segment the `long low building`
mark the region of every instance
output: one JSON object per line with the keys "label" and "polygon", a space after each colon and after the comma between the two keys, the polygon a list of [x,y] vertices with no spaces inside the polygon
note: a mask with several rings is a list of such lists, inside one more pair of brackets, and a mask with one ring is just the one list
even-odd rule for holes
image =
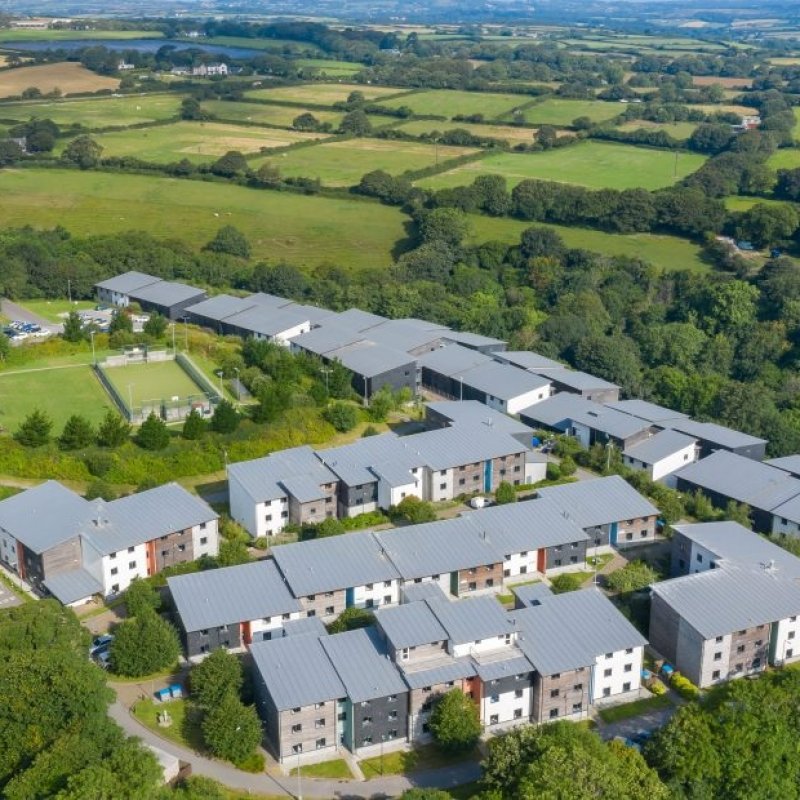
{"label": "long low building", "polygon": [[218,515],[202,500],[174,483],[108,502],[102,500],[88,501],[55,481],[49,481],[0,502],[0,560],[36,590],[53,595],[67,606],[81,604],[96,596],[111,598],[123,592],[134,579],[156,574],[168,567],[218,554]]}

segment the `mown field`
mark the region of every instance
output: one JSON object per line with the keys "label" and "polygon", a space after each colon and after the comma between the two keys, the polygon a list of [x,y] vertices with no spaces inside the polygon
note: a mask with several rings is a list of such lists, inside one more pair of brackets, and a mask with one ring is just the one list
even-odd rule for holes
{"label": "mown field", "polygon": [[[532,144],[537,129],[510,125],[494,125],[477,123],[447,122],[432,120],[413,120],[398,126],[399,129],[413,135],[427,134],[436,131],[443,132],[455,129],[464,129],[477,136],[490,137],[508,142],[512,146],[521,143]],[[563,135],[569,135],[568,132],[559,132]]]}
{"label": "mown field", "polygon": [[129,365],[104,369],[104,373],[126,403],[130,406],[132,401],[134,408],[140,407],[143,402],[169,400],[175,396],[184,399],[192,395],[204,394],[203,391],[175,361],[166,361],[146,364]]}
{"label": "mown field", "polygon": [[282,106],[269,104],[214,100],[208,100],[202,102],[202,108],[220,119],[238,120],[290,128],[295,118],[304,113],[311,113],[321,122],[330,122],[333,127],[337,129],[343,115],[339,112],[303,109],[293,106]]}
{"label": "mown field", "polygon": [[161,238],[179,238],[198,249],[211,239],[222,224],[231,224],[243,231],[250,241],[255,258],[284,259],[299,266],[315,266],[322,263],[338,264],[353,269],[388,266],[394,245],[408,236],[404,225],[408,220],[399,210],[375,203],[255,190],[231,185],[136,175],[55,170],[0,170],[0,219],[5,227],[32,225],[42,229],[61,225],[79,236],[139,229]]}
{"label": "mown field", "polygon": [[493,119],[503,117],[516,108],[531,102],[532,97],[524,95],[476,92],[452,90],[434,90],[419,92],[381,101],[381,104],[391,108],[408,107],[417,115],[436,116],[451,118],[457,115],[466,115],[482,114],[485,119]]}
{"label": "mown field", "polygon": [[767,161],[767,165],[774,170],[783,169],[794,169],[800,167],[800,147],[794,147],[792,148],[783,148],[778,150],[770,156]]}
{"label": "mown field", "polygon": [[706,271],[709,267],[700,259],[700,247],[686,240],[667,235],[645,234],[611,234],[596,230],[514,220],[506,218],[490,218],[478,215],[470,215],[471,232],[470,240],[475,243],[490,240],[496,240],[511,244],[517,243],[523,230],[532,226],[543,226],[555,230],[563,239],[568,247],[585,249],[608,255],[621,255],[648,261],[661,270],[669,271],[686,269],[694,271]]}
{"label": "mown field", "polygon": [[394,175],[398,175],[410,170],[419,170],[454,158],[478,151],[473,148],[441,146],[424,143],[391,141],[365,138],[329,142],[310,147],[253,160],[250,165],[255,168],[266,162],[270,162],[279,168],[282,176],[319,178],[325,186],[349,186],[357,184],[365,173],[379,169]]}
{"label": "mown field", "polygon": [[794,108],[794,114],[796,121],[793,131],[796,140],[800,140],[800,108]]}
{"label": "mown field", "polygon": [[126,40],[144,38],[163,38],[161,32],[157,31],[133,30],[73,30],[49,29],[45,30],[27,29],[7,29],[0,31],[0,41],[4,42],[41,41],[63,41],[89,39],[106,40]]}
{"label": "mown field", "polygon": [[500,174],[513,186],[525,179],[537,179],[577,184],[595,189],[607,188],[622,189],[639,187],[652,190],[670,185],[698,169],[705,162],[705,157],[697,154],[683,153],[592,141],[585,141],[572,146],[535,153],[504,153],[490,156],[420,180],[417,185],[436,189],[469,184],[479,175]]}
{"label": "mown field", "polygon": [[34,407],[45,412],[54,421],[53,435],[58,435],[70,414],[81,414],[94,423],[99,423],[113,403],[88,365],[72,367],[23,371],[12,373],[0,373],[0,427],[13,432]]}
{"label": "mown field", "polygon": [[633,131],[642,129],[663,131],[678,140],[684,140],[689,138],[697,127],[697,123],[687,122],[681,122],[659,123],[643,120],[635,120],[616,126],[616,130],[627,131]]}
{"label": "mown field", "polygon": [[141,123],[165,120],[178,116],[183,97],[175,94],[153,94],[118,97],[22,102],[0,104],[0,118],[15,119],[23,121],[33,118],[49,118],[61,126],[80,124],[89,128],[100,128],[114,126],[128,126]]}
{"label": "mown field", "polygon": [[316,55],[322,52],[317,46],[310,42],[301,42],[294,40],[240,37],[232,36],[218,36],[214,37],[205,37],[199,40],[186,37],[182,41],[189,41],[199,45],[206,44],[227,47],[237,47],[275,52],[284,51],[312,54]]}
{"label": "mown field", "polygon": [[[158,163],[168,163],[186,159],[198,163],[210,162],[233,150],[246,154],[257,153],[263,148],[283,147],[301,141],[314,141],[327,135],[286,130],[210,122],[181,121],[168,125],[93,135],[95,140],[103,147],[103,156],[134,156],[141,159]],[[67,140],[61,140],[61,150],[68,145]]]}
{"label": "mown field", "polygon": [[315,83],[254,90],[246,93],[247,98],[269,100],[281,102],[306,103],[320,105],[331,105],[337,102],[345,102],[352,91],[360,91],[367,100],[375,100],[379,98],[397,94],[406,90],[389,87],[370,86],[357,84],[321,83]]}
{"label": "mown field", "polygon": [[526,121],[533,124],[546,124],[558,126],[569,126],[576,118],[585,116],[596,122],[606,121],[615,118],[624,111],[624,106],[616,103],[588,100],[563,99],[551,97],[523,111],[523,116]]}
{"label": "mown field", "polygon": [[63,94],[69,94],[97,91],[103,89],[116,89],[119,85],[119,80],[93,73],[78,63],[64,62],[34,66],[27,66],[0,72],[0,98],[19,95],[28,88],[38,88],[44,95],[58,89]]}
{"label": "mown field", "polygon": [[294,63],[301,67],[318,69],[322,73],[335,77],[348,77],[360,71],[364,68],[363,64],[341,61],[321,59],[297,59]]}

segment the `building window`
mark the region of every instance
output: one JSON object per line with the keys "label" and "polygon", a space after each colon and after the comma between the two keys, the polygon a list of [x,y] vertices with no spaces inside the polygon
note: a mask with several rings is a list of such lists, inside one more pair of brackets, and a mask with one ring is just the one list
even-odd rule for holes
{"label": "building window", "polygon": [[316,611],[314,610],[311,610],[307,611],[307,616],[308,618],[315,617],[316,613]]}
{"label": "building window", "polygon": [[325,727],[326,722],[325,718],[320,718],[316,720],[315,721],[315,728],[321,728]]}
{"label": "building window", "polygon": [[606,653],[605,655],[605,659],[608,660],[612,659],[613,657],[613,653]]}
{"label": "building window", "polygon": [[720,677],[720,670],[714,670],[712,673],[712,680],[718,680]]}
{"label": "building window", "polygon": [[499,723],[499,715],[495,714],[490,716],[490,719],[489,724],[491,725],[495,725]]}
{"label": "building window", "polygon": [[557,567],[563,566],[562,565],[562,560],[560,559],[556,559],[554,562],[554,566]]}
{"label": "building window", "polygon": [[371,725],[372,723],[372,718],[370,717],[364,717],[362,721],[362,724],[366,726],[367,725]]}
{"label": "building window", "polygon": [[722,658],[722,653],[720,652],[715,652],[713,658],[714,661],[720,661]]}
{"label": "building window", "polygon": [[522,709],[515,709],[513,713],[514,720],[515,719],[521,719],[523,714],[523,713]]}
{"label": "building window", "polygon": [[441,490],[445,490],[447,487],[446,483],[440,483],[439,488]]}
{"label": "building window", "polygon": [[699,553],[696,555],[696,559],[698,563],[703,563],[703,557],[701,553]]}
{"label": "building window", "polygon": [[611,677],[612,673],[612,669],[609,668],[604,670],[604,677]]}
{"label": "building window", "polygon": [[398,716],[398,715],[397,711],[391,711],[388,715],[387,719],[390,720],[397,720]]}
{"label": "building window", "polygon": [[372,744],[372,737],[370,736],[364,736],[362,740],[362,744],[363,746],[367,746]]}
{"label": "building window", "polygon": [[117,567],[113,567],[110,572],[111,575],[113,576],[118,574],[118,569]]}
{"label": "building window", "polygon": [[207,537],[201,537],[200,540],[200,544],[202,545],[206,545],[208,541]]}
{"label": "building window", "polygon": [[325,609],[325,614],[328,615],[332,615],[336,612],[334,606],[327,606]]}
{"label": "building window", "polygon": [[115,594],[119,592],[119,584],[113,584],[111,588],[111,594]]}
{"label": "building window", "polygon": [[494,704],[499,702],[499,695],[495,694],[494,694],[490,696],[490,701],[493,705]]}
{"label": "building window", "polygon": [[315,743],[316,749],[321,749],[325,747],[326,747],[326,738],[318,738]]}
{"label": "building window", "polygon": [[130,546],[127,550],[128,553],[132,553],[135,552],[135,548],[134,546]]}
{"label": "building window", "polygon": [[790,631],[787,635],[787,638],[790,639],[790,640],[795,638],[795,633],[794,631]]}
{"label": "building window", "polygon": [[717,643],[721,643],[723,641],[724,637],[722,636],[717,636],[715,639],[716,644]]}
{"label": "building window", "polygon": [[523,690],[521,689],[516,689],[515,692],[515,698],[522,698],[523,696]]}
{"label": "building window", "polygon": [[575,713],[580,713],[582,710],[582,704],[583,703],[579,702],[578,703],[574,703],[572,706],[572,712]]}
{"label": "building window", "polygon": [[603,690],[603,697],[607,697],[611,696],[611,688],[606,686]]}
{"label": "building window", "polygon": [[550,719],[554,719],[558,717],[559,715],[559,709],[557,708],[553,708],[549,710],[549,717]]}
{"label": "building window", "polygon": [[298,733],[302,731],[302,723],[292,724],[292,730],[291,728],[292,733]]}
{"label": "building window", "polygon": [[622,688],[624,693],[625,692],[629,692],[631,689],[631,683],[629,682],[624,682]]}
{"label": "building window", "polygon": [[737,646],[737,648],[736,652],[740,654],[744,652],[745,650],[745,646],[742,644],[741,644]]}
{"label": "building window", "polygon": [[128,567],[129,565],[129,569],[132,570],[136,569],[136,561],[130,561]]}
{"label": "building window", "polygon": [[632,664],[628,664],[624,665],[624,672],[631,672],[632,670]]}
{"label": "building window", "polygon": [[302,743],[299,743],[292,746],[292,752],[295,754],[299,754],[303,752],[303,747]]}
{"label": "building window", "polygon": [[168,557],[169,553],[169,550],[162,550],[161,552],[161,556],[164,558]]}
{"label": "building window", "polygon": [[573,690],[576,691],[582,691],[583,689],[583,685],[582,683],[578,683],[573,686]]}
{"label": "building window", "polygon": [[556,689],[551,689],[550,694],[551,699],[552,698],[556,698],[560,695],[560,691],[557,687]]}

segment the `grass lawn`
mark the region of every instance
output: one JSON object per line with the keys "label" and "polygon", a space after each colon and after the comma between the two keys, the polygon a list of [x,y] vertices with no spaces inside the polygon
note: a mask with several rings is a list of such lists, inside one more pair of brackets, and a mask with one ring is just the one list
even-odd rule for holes
{"label": "grass lawn", "polygon": [[571,125],[573,120],[579,117],[585,116],[596,122],[610,120],[624,112],[624,106],[616,103],[588,100],[565,99],[550,97],[530,107],[522,113],[527,122],[537,124],[548,124],[558,126]]}
{"label": "grass lawn", "polygon": [[439,163],[478,151],[474,148],[441,146],[425,143],[405,142],[365,138],[334,141],[303,149],[254,160],[250,166],[254,169],[266,162],[270,162],[279,168],[282,175],[290,177],[300,177],[319,178],[325,186],[349,186],[357,184],[363,175],[374,170],[380,169],[396,176],[410,170],[418,170]]}
{"label": "grass lawn", "polygon": [[201,48],[203,44],[216,45],[227,47],[239,47],[257,50],[276,51],[288,50],[295,53],[317,54],[321,52],[317,46],[309,42],[300,42],[294,40],[240,37],[232,36],[218,36],[216,37],[205,37],[199,40],[186,37],[181,40],[191,42]]}
{"label": "grass lawn", "polygon": [[92,40],[127,40],[143,38],[163,38],[161,32],[157,31],[133,30],[94,30],[48,29],[44,30],[30,29],[8,29],[0,32],[0,41],[6,42],[27,41],[66,41],[87,39]]}
{"label": "grass lawn", "polygon": [[568,247],[591,250],[608,256],[619,255],[642,259],[663,270],[688,270],[707,271],[709,266],[701,260],[699,246],[685,239],[668,235],[646,234],[614,234],[592,229],[571,227],[533,222],[525,222],[504,218],[493,218],[477,215],[470,215],[471,230],[471,242],[497,240],[517,245],[522,232],[532,225],[549,227],[561,235]]}
{"label": "grass lawn", "polygon": [[533,153],[500,153],[481,160],[460,165],[449,171],[424,178],[417,183],[422,187],[435,189],[470,184],[478,175],[495,174],[504,176],[512,187],[526,178],[577,184],[593,189],[611,188],[620,190],[639,187],[652,190],[668,186],[699,169],[706,160],[703,155],[592,141],[585,141],[572,146]]}
{"label": "grass lawn", "polygon": [[105,374],[126,402],[132,402],[135,408],[146,401],[169,399],[174,396],[182,398],[203,393],[202,389],[195,383],[176,361],[166,361],[144,364],[105,368]]}
{"label": "grass lawn", "polygon": [[[337,780],[350,780],[353,776],[346,762],[341,758],[304,766],[300,766],[300,772],[303,777]],[[298,772],[297,767],[291,771],[291,775],[297,776]]]}
{"label": "grass lawn", "polygon": [[689,138],[697,127],[697,123],[689,122],[656,123],[644,120],[634,120],[620,125],[616,126],[617,130],[629,132],[643,129],[655,131],[663,131],[677,140],[684,140]]}
{"label": "grass lawn", "polygon": [[793,129],[793,133],[796,139],[800,139],[800,108],[796,107],[794,109],[794,114],[796,122]]}
{"label": "grass lawn", "polygon": [[96,301],[90,301],[86,300],[69,302],[68,300],[58,299],[39,299],[35,300],[25,300],[19,304],[28,310],[54,323],[63,322],[65,317],[69,311],[74,310],[78,311],[94,309],[96,305]]}
{"label": "grass lawn", "polygon": [[[367,780],[384,775],[402,774],[448,766],[467,761],[479,761],[482,757],[477,749],[469,753],[458,756],[449,756],[442,753],[433,745],[427,745],[406,751],[397,751],[384,754],[383,759],[379,756],[362,760],[358,763]],[[383,764],[381,769],[381,760]]]}
{"label": "grass lawn", "polygon": [[[233,150],[246,154],[257,153],[263,148],[279,148],[299,142],[319,139],[327,134],[321,134],[211,122],[181,121],[169,125],[100,134],[96,134],[94,138],[104,149],[103,156],[133,156],[148,161],[164,163],[179,161],[184,158],[194,162],[210,162]],[[62,139],[61,150],[69,143]]]}
{"label": "grass lawn", "polygon": [[737,212],[741,212],[746,211],[756,205],[764,205],[776,207],[786,205],[794,206],[795,204],[786,201],[750,196],[729,196],[724,199],[724,203],[727,210]]}
{"label": "grass lawn", "polygon": [[[133,716],[148,728],[157,734],[176,743],[196,751],[204,752],[205,747],[200,726],[200,711],[194,707],[191,701],[186,699],[174,700],[164,703],[157,703],[149,698],[137,702],[133,708]],[[160,711],[167,711],[174,722],[168,727],[160,727],[157,720],[157,716]]]}
{"label": "grass lawn", "polygon": [[0,73],[0,98],[21,94],[26,88],[37,87],[43,94],[48,93],[57,88],[64,94],[96,91],[102,89],[116,89],[119,85],[118,79],[98,75],[77,63],[68,62],[33,66],[27,66]]}
{"label": "grass lawn", "polygon": [[653,710],[663,709],[672,706],[672,702],[668,694],[660,695],[656,695],[620,705],[601,709],[597,712],[604,723],[612,723],[638,716]]}
{"label": "grass lawn", "polygon": [[94,423],[99,423],[105,415],[107,409],[115,407],[89,366],[77,366],[65,368],[36,369],[4,374],[0,372],[0,427],[13,432],[34,408],[42,409],[53,421],[52,435],[58,435],[71,414],[81,414]]}
{"label": "grass lawn", "polygon": [[[282,106],[270,104],[215,100],[202,101],[203,109],[221,119],[238,120],[290,128],[295,118],[307,111],[293,106]],[[330,122],[334,129],[338,128],[343,114],[339,112],[312,110],[307,112],[312,114],[321,122]]]}
{"label": "grass lawn", "polygon": [[322,73],[335,77],[348,77],[364,69],[364,65],[359,63],[321,59],[297,59],[294,63],[301,67],[318,69]]}
{"label": "grass lawn", "polygon": [[333,103],[346,101],[350,93],[354,91],[361,91],[367,100],[375,100],[382,97],[396,94],[408,90],[400,88],[384,87],[355,84],[339,84],[315,83],[255,90],[246,93],[247,98],[321,105],[332,105]]}
{"label": "grass lawn", "polygon": [[99,128],[113,126],[122,126],[168,119],[178,116],[182,97],[176,94],[154,94],[137,96],[36,101],[0,104],[0,118],[18,119],[23,121],[33,118],[50,118],[58,124],[64,126],[79,124],[89,128]]}
{"label": "grass lawn", "polygon": [[596,556],[587,556],[587,564],[594,569],[596,563],[598,572],[611,561],[614,559],[614,555],[610,553],[603,553]]}
{"label": "grass lawn", "polygon": [[800,147],[794,147],[790,148],[782,148],[775,151],[767,160],[767,165],[774,170],[783,169],[794,169],[800,167]]}
{"label": "grass lawn", "polygon": [[[515,595],[512,591],[508,593],[496,595],[496,598],[501,604],[506,605],[513,604]],[[541,580],[538,579],[534,580],[526,581],[510,584],[508,588],[513,589],[520,587],[541,583]]]}
{"label": "grass lawn", "polygon": [[155,237],[180,238],[198,249],[211,239],[220,225],[233,224],[249,238],[254,258],[284,259],[299,266],[332,263],[349,268],[380,267],[391,264],[391,251],[397,241],[405,239],[406,216],[392,207],[350,199],[333,199],[250,189],[231,185],[148,176],[73,171],[25,169],[0,171],[0,218],[6,227],[17,227],[35,222],[37,227],[52,228],[60,224],[76,235],[97,235],[116,231],[145,230]]}
{"label": "grass lawn", "polygon": [[476,123],[448,122],[433,120],[413,120],[398,126],[398,129],[413,135],[427,134],[435,131],[444,132],[456,129],[464,129],[477,136],[489,137],[506,141],[512,146],[521,143],[532,143],[537,129],[508,125],[496,125]]}
{"label": "grass lawn", "polygon": [[698,105],[692,105],[691,108],[701,110],[705,113],[711,115],[719,113],[731,113],[743,116],[755,114],[754,108],[746,106],[729,104],[700,104]]}
{"label": "grass lawn", "polygon": [[526,95],[478,92],[454,90],[430,90],[381,101],[381,105],[393,108],[408,106],[416,115],[431,115],[451,117],[459,115],[483,114],[485,119],[494,119],[508,114],[514,109],[530,102],[532,98]]}

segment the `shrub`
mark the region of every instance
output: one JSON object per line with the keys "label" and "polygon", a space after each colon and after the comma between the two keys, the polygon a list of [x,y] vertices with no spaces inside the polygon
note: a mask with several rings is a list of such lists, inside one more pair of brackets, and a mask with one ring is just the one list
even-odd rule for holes
{"label": "shrub", "polygon": [[129,617],[137,617],[150,612],[157,611],[161,603],[161,598],[158,592],[150,583],[139,578],[135,578],[131,583],[124,595],[127,612]]}
{"label": "shrub", "polygon": [[213,708],[222,701],[226,694],[231,692],[238,696],[243,683],[243,676],[241,663],[236,656],[222,649],[217,649],[201,662],[192,668],[190,675],[191,691],[199,705],[207,711]]}
{"label": "shrub", "polygon": [[115,638],[110,647],[111,664],[114,672],[121,675],[132,677],[141,677],[175,665],[181,648],[176,630],[153,611],[146,611],[135,618],[125,620],[115,629]]}
{"label": "shrub", "polygon": [[687,700],[695,700],[699,698],[700,694],[699,688],[692,683],[689,679],[678,673],[674,673],[670,682],[671,687],[682,697]]}
{"label": "shrub", "polygon": [[562,458],[560,465],[560,473],[561,477],[567,477],[572,475],[576,472],[577,466],[574,460],[571,456],[566,456]]}
{"label": "shrub", "polygon": [[607,576],[607,585],[610,590],[617,592],[631,592],[645,588],[659,579],[659,575],[652,567],[641,561],[634,561],[613,572]]}
{"label": "shrub", "polygon": [[399,519],[404,520],[412,524],[434,521],[436,518],[435,510],[431,503],[423,501],[414,495],[410,495],[405,498],[396,506],[390,509],[390,516],[394,519]]}
{"label": "shrub", "polygon": [[661,696],[667,693],[667,689],[665,685],[660,681],[654,681],[648,688],[651,693],[656,696]]}
{"label": "shrub", "polygon": [[44,412],[39,409],[33,409],[28,415],[22,423],[16,433],[16,438],[19,443],[26,447],[33,448],[40,447],[48,443],[53,423],[51,419]]}
{"label": "shrub", "polygon": [[554,577],[551,581],[551,587],[554,593],[563,593],[577,590],[581,587],[585,579],[585,575],[573,573],[563,573]]}
{"label": "shrub", "polygon": [[546,466],[546,480],[550,481],[554,481],[560,479],[562,475],[559,465],[553,462],[548,462]]}
{"label": "shrub", "polygon": [[513,485],[506,481],[502,481],[499,485],[495,493],[495,499],[498,504],[506,504],[516,502],[516,492]]}
{"label": "shrub", "polygon": [[170,435],[165,423],[161,419],[151,412],[140,428],[137,434],[136,439],[137,444],[144,449],[154,451],[164,449],[169,443]]}
{"label": "shrub", "polygon": [[459,689],[453,689],[437,701],[430,718],[430,730],[438,747],[449,753],[465,752],[474,747],[480,737],[482,729],[477,706],[473,700]]}
{"label": "shrub", "polygon": [[358,413],[356,409],[352,404],[343,402],[333,402],[323,413],[323,417],[339,432],[346,432],[352,430],[358,422]]}
{"label": "shrub", "polygon": [[246,763],[261,742],[262,734],[261,723],[253,707],[243,705],[234,692],[230,691],[206,714],[202,724],[203,738],[213,754],[236,763]]}

